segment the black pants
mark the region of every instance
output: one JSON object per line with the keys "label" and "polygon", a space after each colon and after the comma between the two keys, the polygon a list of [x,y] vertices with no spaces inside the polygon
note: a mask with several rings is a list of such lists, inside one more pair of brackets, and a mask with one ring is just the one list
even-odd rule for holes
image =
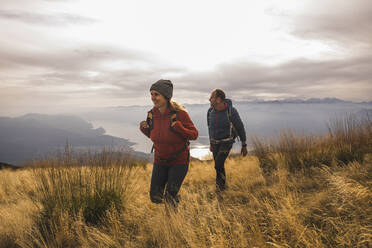
{"label": "black pants", "polygon": [[[188,170],[189,165],[179,165],[165,166],[154,164],[152,173],[150,191],[150,198],[153,203],[162,203],[164,197],[166,202],[172,206],[176,208],[179,201],[178,193]],[[165,189],[165,194],[163,193]]]}
{"label": "black pants", "polygon": [[224,166],[226,158],[227,158],[230,151],[232,147],[232,144],[228,143],[222,143],[218,144],[212,144],[212,151],[215,163],[216,177],[216,189],[220,191],[222,191],[225,189],[226,179],[225,166]]}

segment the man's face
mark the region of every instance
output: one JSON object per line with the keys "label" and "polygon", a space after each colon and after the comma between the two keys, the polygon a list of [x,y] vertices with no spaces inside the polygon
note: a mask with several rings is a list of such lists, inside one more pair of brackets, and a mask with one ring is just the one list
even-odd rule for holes
{"label": "man's face", "polygon": [[209,100],[212,107],[215,107],[219,101],[218,102],[219,98],[216,98],[216,92],[212,92],[210,97]]}

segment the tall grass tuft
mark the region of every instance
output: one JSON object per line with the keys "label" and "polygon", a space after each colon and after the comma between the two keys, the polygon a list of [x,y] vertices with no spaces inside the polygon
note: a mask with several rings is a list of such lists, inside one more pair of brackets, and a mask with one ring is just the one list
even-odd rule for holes
{"label": "tall grass tuft", "polygon": [[40,208],[36,222],[37,229],[33,230],[33,235],[40,235],[39,239],[43,240],[47,243],[55,239],[58,234],[59,228],[61,221],[67,225],[69,221],[63,221],[61,217],[82,222],[89,226],[91,225],[96,226],[101,224],[104,220],[109,212],[113,212],[123,213],[127,204],[134,196],[137,165],[144,165],[144,161],[138,161],[129,156],[118,151],[108,150],[92,153],[88,151],[83,153],[74,152],[69,146],[66,146],[65,151],[60,153],[56,157],[45,160],[34,161],[33,175],[36,180],[36,203]]}
{"label": "tall grass tuft", "polygon": [[257,136],[253,136],[251,140],[253,148],[252,154],[257,157],[258,160],[261,168],[264,175],[268,176],[268,175],[272,174],[272,172],[277,170],[278,167],[277,160],[275,157],[275,152],[273,148],[270,144],[270,143]]}
{"label": "tall grass tuft", "polygon": [[353,115],[350,115],[340,119],[335,119],[328,124],[329,135],[330,135],[335,151],[335,158],[339,163],[346,164],[350,162],[356,161],[363,164],[365,154],[366,154],[372,151],[372,147],[371,143],[372,137],[372,121],[367,114],[362,120]]}
{"label": "tall grass tuft", "polygon": [[291,172],[295,172],[299,170],[305,171],[313,167],[318,167],[322,165],[330,166],[332,162],[332,148],[329,143],[329,139],[326,137],[320,137],[313,135],[309,136],[303,135],[295,135],[292,131],[288,131],[283,133],[279,136],[278,142],[275,146],[275,152],[278,153],[289,171]]}
{"label": "tall grass tuft", "polygon": [[324,136],[307,135],[296,135],[291,131],[284,131],[269,143],[256,137],[252,138],[253,150],[253,155],[257,156],[261,167],[265,174],[274,172],[277,168],[279,163],[283,163],[291,173],[299,171],[308,172],[312,167],[330,166],[333,164],[343,165],[355,161],[363,163],[365,155],[372,152],[372,121],[367,115],[363,118],[358,118],[352,115],[349,115],[343,118],[331,120],[328,126],[328,134]]}
{"label": "tall grass tuft", "polygon": [[89,224],[98,224],[101,218],[104,216],[105,212],[111,208],[118,210],[123,210],[125,201],[130,197],[129,187],[132,174],[132,169],[121,166],[87,166],[85,167],[53,167],[41,169],[34,169],[35,177],[38,178],[37,185],[37,191],[40,195],[39,200],[42,206],[41,217],[43,223],[52,219],[62,212],[66,212],[71,216],[77,216],[81,213],[84,218],[84,221]]}

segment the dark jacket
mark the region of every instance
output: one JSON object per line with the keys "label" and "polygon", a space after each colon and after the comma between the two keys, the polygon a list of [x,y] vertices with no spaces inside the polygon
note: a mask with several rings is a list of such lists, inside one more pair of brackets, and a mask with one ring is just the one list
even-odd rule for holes
{"label": "dark jacket", "polygon": [[225,109],[218,111],[211,107],[208,111],[208,127],[210,142],[211,144],[215,144],[221,141],[225,143],[235,143],[234,138],[229,139],[229,137],[234,136],[234,131],[230,127],[230,123],[228,114],[229,108],[231,115],[230,119],[237,132],[237,134],[242,142],[246,142],[246,135],[244,127],[238,112],[232,105],[231,99],[225,99]]}
{"label": "dark jacket", "polygon": [[154,148],[155,152],[154,157],[154,163],[161,165],[183,165],[188,164],[189,151],[189,147],[185,150],[175,159],[167,163],[159,161],[161,159],[167,159],[169,158],[178,151],[182,150],[185,144],[189,140],[195,140],[198,136],[198,132],[191,120],[187,112],[180,110],[177,113],[177,120],[175,125],[171,128],[170,125],[170,111],[169,107],[163,114],[155,107],[152,109],[153,113],[153,128],[149,137],[149,130],[147,129],[139,128],[143,133],[151,139],[154,144]]}

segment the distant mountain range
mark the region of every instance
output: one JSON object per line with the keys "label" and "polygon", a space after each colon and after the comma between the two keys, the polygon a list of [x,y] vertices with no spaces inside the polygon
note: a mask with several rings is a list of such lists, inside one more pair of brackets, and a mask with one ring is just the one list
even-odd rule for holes
{"label": "distant mountain range", "polygon": [[[359,102],[344,100],[337,98],[311,98],[307,99],[295,98],[286,98],[288,99],[274,100],[265,100],[261,99],[242,101],[234,101],[234,99],[232,99],[235,104],[253,104],[251,103],[260,104],[281,104],[285,103],[302,104],[339,104],[344,103],[359,104],[363,104],[372,105],[372,101],[365,101]],[[153,106],[145,106],[133,105],[131,106],[120,106],[108,107],[108,109],[124,110],[127,109],[140,109],[147,108],[149,109]],[[201,106],[210,105],[207,103],[203,103],[205,104],[183,104],[186,106]]]}
{"label": "distant mountain range", "polygon": [[259,101],[261,100],[254,101],[252,102],[261,103],[319,103],[324,104],[343,103],[352,103],[351,101],[347,101],[336,98],[316,98],[304,99],[300,99],[294,98],[296,99],[288,99],[269,101]]}
{"label": "distant mountain range", "polygon": [[88,122],[76,116],[52,115],[32,114],[28,114],[17,118],[0,117],[0,161],[6,163],[19,165],[25,161],[34,159],[45,154],[52,153],[63,148],[67,143],[77,149],[90,149],[94,150],[104,147],[119,147],[125,151],[140,156],[145,156],[144,153],[135,152],[131,147],[134,143],[126,139],[105,135],[105,130],[101,127],[96,129]]}
{"label": "distant mountain range", "polygon": [[268,103],[272,104],[279,103],[292,103],[296,104],[300,103],[305,104],[318,104],[316,103],[323,104],[334,104],[345,103],[364,104],[372,104],[372,101],[356,102],[352,101],[348,101],[336,98],[312,98],[308,99],[292,98],[287,98],[289,99],[275,100],[262,100],[244,101],[240,101],[237,103]]}

